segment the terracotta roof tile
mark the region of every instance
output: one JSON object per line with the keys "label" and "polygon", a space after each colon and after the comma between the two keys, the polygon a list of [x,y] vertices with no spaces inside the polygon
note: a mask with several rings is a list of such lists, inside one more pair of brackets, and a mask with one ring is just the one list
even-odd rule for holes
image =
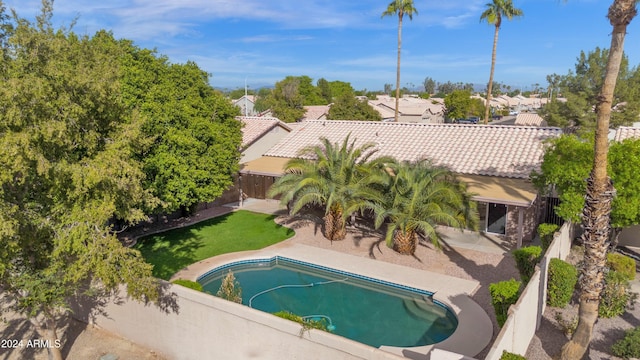
{"label": "terracotta roof tile", "polygon": [[542,117],[535,113],[519,113],[516,118],[514,124],[521,126],[546,126],[547,124],[545,120]]}
{"label": "terracotta roof tile", "polygon": [[264,156],[285,157],[292,158],[298,156],[298,151],[306,146],[318,144],[322,135],[333,143],[342,142],[347,135],[351,134],[351,139],[355,139],[357,146],[369,142],[375,143],[379,150],[377,156],[389,155],[401,160],[415,161],[426,157],[431,159],[437,164],[446,166],[456,173],[521,178],[528,178],[531,170],[539,169],[543,153],[543,143],[546,139],[559,136],[562,131],[558,128],[486,125],[394,123],[351,121],[308,121],[303,123],[267,152]]}
{"label": "terracotta roof tile", "polygon": [[309,120],[317,120],[324,116],[328,115],[330,109],[330,105],[315,105],[313,106],[304,106],[305,111],[306,110],[305,114],[303,118],[304,121]]}
{"label": "terracotta roof tile", "polygon": [[242,148],[245,148],[254,142],[276,126],[280,126],[290,131],[293,130],[283,122],[276,118],[270,117],[237,117],[243,124],[242,132],[243,136],[242,143]]}
{"label": "terracotta roof tile", "polygon": [[616,131],[615,138],[613,138],[617,141],[622,141],[629,138],[640,138],[640,128],[636,127],[619,127]]}

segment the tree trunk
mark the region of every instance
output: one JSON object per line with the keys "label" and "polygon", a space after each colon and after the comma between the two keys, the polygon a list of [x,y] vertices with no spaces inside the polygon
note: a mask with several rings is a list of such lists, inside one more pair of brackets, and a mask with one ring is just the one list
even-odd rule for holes
{"label": "tree trunk", "polygon": [[484,125],[488,124],[489,120],[490,110],[490,103],[491,99],[493,82],[495,65],[496,60],[497,40],[498,42],[499,25],[496,25],[494,35],[492,55],[490,74],[487,90],[487,94],[486,103]]}
{"label": "tree trunk", "polygon": [[325,223],[325,237],[331,241],[344,240],[346,236],[346,229],[341,210],[332,210],[324,217]]}
{"label": "tree trunk", "polygon": [[612,228],[610,236],[610,244],[609,251],[613,253],[616,249],[618,245],[619,241],[619,237],[622,230],[622,228],[617,227],[613,228]]}
{"label": "tree trunk", "polygon": [[54,360],[64,360],[61,352],[61,346],[58,346],[60,340],[58,338],[56,330],[56,324],[55,319],[48,317],[46,320],[47,324],[45,340],[49,342],[48,353],[49,351],[50,357]]}
{"label": "tree trunk", "polygon": [[399,108],[400,86],[400,73],[401,53],[402,25],[403,15],[401,11],[398,15],[399,16],[398,35],[397,63],[396,86],[395,112],[394,117],[394,121],[398,123],[399,117]]}
{"label": "tree trunk", "polygon": [[59,339],[57,335],[57,326],[55,317],[51,311],[44,311],[44,312],[35,317],[31,318],[30,321],[35,327],[37,332],[46,343],[49,356],[48,358],[54,360],[64,360],[61,350],[62,347]]}
{"label": "tree trunk", "polygon": [[397,230],[394,232],[393,247],[394,250],[401,254],[408,255],[412,255],[415,253],[417,241],[417,237],[416,233],[412,231],[407,231]]}
{"label": "tree trunk", "polygon": [[562,348],[561,359],[580,359],[584,356],[590,341],[594,324],[597,319],[600,296],[603,286],[603,270],[606,265],[606,259],[610,221],[611,202],[615,192],[607,173],[608,131],[614,90],[619,72],[624,46],[624,41],[627,26],[636,14],[636,0],[615,0],[609,10],[608,17],[613,27],[609,56],[602,88],[596,108],[597,116],[597,126],[594,149],[595,153],[592,171],[587,186],[587,193],[583,215],[583,224],[585,231],[582,237],[582,241],[585,247],[584,265],[581,270],[580,283],[580,305],[578,326],[571,340]]}

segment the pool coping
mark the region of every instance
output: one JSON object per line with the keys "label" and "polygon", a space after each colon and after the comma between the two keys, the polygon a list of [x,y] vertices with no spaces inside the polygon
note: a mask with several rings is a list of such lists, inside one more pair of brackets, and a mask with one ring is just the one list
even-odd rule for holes
{"label": "pool coping", "polygon": [[348,272],[414,288],[423,289],[434,293],[433,298],[451,308],[458,318],[458,327],[452,335],[443,341],[432,345],[406,348],[383,346],[379,349],[398,355],[413,358],[417,356],[423,357],[435,348],[473,357],[482,351],[490,343],[493,333],[493,326],[488,314],[469,296],[476,292],[480,285],[478,281],[458,278],[400,265],[301,244],[284,242],[260,250],[239,252],[221,255],[200,261],[185,268],[174,275],[172,279],[182,278],[195,281],[199,277],[217,267],[233,262],[245,260],[267,259],[276,256],[281,256],[301,261],[325,266],[336,270]]}

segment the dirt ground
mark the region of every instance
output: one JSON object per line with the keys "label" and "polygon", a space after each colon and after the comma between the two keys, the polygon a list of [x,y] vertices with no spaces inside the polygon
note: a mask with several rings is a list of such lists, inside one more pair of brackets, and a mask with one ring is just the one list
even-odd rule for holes
{"label": "dirt ground", "polygon": [[[160,360],[166,359],[152,351],[134,343],[93,326],[68,317],[58,334],[61,340],[60,344],[64,358],[68,360],[123,360],[127,359]],[[11,313],[3,313],[4,318],[0,325],[0,359],[7,360],[49,360],[48,352],[45,348],[38,346],[36,341],[43,338],[35,330],[35,326],[23,318]]]}

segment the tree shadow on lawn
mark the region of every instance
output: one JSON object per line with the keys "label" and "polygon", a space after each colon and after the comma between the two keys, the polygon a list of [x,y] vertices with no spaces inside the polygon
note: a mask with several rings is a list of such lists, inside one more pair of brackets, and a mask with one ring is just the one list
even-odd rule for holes
{"label": "tree shadow on lawn", "polygon": [[163,279],[168,280],[173,274],[194,262],[195,254],[197,250],[205,246],[205,239],[198,234],[197,230],[206,225],[200,223],[190,227],[187,232],[185,228],[174,229],[158,234],[152,235],[139,239],[134,248],[140,251],[147,262],[153,265],[153,276]]}
{"label": "tree shadow on lawn", "polygon": [[[167,280],[178,271],[196,262],[204,259],[202,253],[198,254],[198,251],[205,247],[211,248],[211,256],[243,249],[240,243],[231,241],[233,237],[227,238],[225,234],[219,238],[215,228],[226,224],[223,229],[219,229],[221,233],[233,233],[237,231],[242,232],[243,228],[234,224],[239,223],[243,224],[243,217],[253,213],[248,211],[238,211],[240,212],[229,213],[193,224],[188,226],[175,228],[139,239],[135,248],[140,250],[146,260],[154,266],[153,271],[153,276]],[[250,216],[251,220],[247,226],[251,226],[252,221],[261,231],[282,230],[282,224],[275,222],[277,215],[266,215],[260,214],[260,219]],[[286,239],[296,233],[291,228],[285,227],[284,235]],[[233,221],[230,217],[236,217]]]}

